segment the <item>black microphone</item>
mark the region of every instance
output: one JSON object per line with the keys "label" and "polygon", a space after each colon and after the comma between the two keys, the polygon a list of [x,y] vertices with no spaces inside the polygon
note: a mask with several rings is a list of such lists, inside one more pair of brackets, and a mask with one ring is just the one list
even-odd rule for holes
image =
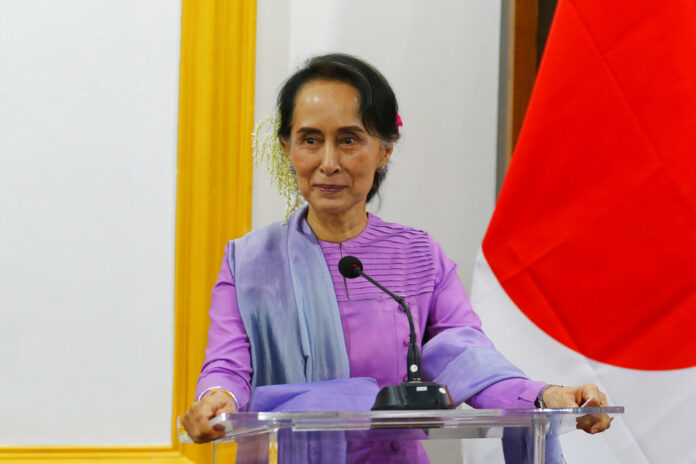
{"label": "black microphone", "polygon": [[352,279],[360,276],[363,270],[362,264],[359,259],[353,256],[345,256],[339,261],[338,266],[340,272],[344,277]]}
{"label": "black microphone", "polygon": [[363,266],[359,259],[353,256],[345,256],[339,261],[338,266],[340,273],[346,278],[352,279],[362,276],[390,296],[401,305],[408,319],[410,331],[410,340],[407,358],[407,365],[408,381],[399,385],[384,387],[378,394],[372,410],[399,409],[449,409],[454,407],[453,403],[446,386],[431,382],[421,382],[421,358],[417,343],[415,328],[410,309],[403,298],[395,294],[363,272]]}

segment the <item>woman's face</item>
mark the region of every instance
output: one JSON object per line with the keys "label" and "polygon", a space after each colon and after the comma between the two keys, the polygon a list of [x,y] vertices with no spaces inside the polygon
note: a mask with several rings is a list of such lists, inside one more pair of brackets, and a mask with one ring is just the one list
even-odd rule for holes
{"label": "woman's face", "polygon": [[359,92],[350,85],[342,82],[315,80],[301,87],[296,97],[291,129],[290,139],[281,142],[296,171],[301,192],[315,213],[338,215],[365,214],[367,194],[371,188],[375,172],[381,167],[387,165],[393,146],[386,147],[376,136],[368,134],[358,112],[360,101]]}

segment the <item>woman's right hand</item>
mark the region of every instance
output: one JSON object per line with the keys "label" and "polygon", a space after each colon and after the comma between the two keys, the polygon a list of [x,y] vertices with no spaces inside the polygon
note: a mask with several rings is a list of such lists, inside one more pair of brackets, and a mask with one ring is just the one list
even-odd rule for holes
{"label": "woman's right hand", "polygon": [[232,413],[236,412],[234,401],[230,396],[220,390],[214,393],[206,396],[194,403],[183,416],[182,421],[183,425],[191,439],[197,443],[203,443],[215,440],[225,436],[224,426],[219,424],[212,428],[208,425],[211,418],[223,413]]}

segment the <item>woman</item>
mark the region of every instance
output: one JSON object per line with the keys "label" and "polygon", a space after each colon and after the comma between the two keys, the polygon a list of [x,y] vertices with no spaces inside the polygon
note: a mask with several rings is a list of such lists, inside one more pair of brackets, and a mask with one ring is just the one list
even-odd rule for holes
{"label": "woman", "polygon": [[[456,274],[456,266],[427,233],[396,224],[387,223],[366,212],[366,203],[375,195],[384,179],[400,126],[396,98],[384,77],[368,64],[348,55],[334,54],[312,58],[282,86],[278,100],[280,119],[276,134],[308,207],[295,211],[286,225],[274,224],[230,243],[213,293],[208,351],[198,386],[199,400],[186,412],[183,422],[191,438],[200,443],[223,437],[223,431],[209,428],[208,420],[218,414],[246,409],[253,386],[306,382],[348,377],[373,377],[381,387],[405,381],[408,324],[398,305],[362,278],[348,281],[339,274],[336,263],[344,255],[355,255],[363,261],[366,272],[409,301],[422,350],[424,378],[448,384],[455,403],[466,402],[477,408],[575,407],[589,400],[589,406],[605,406],[607,398],[593,384],[575,387],[552,386],[530,380],[497,352],[483,333]],[[608,417],[583,426],[591,434],[609,427]]]}

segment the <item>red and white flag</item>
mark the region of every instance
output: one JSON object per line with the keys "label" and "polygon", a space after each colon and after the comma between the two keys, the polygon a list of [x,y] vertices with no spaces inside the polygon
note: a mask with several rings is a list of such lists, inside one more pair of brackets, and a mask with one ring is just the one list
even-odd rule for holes
{"label": "red and white flag", "polygon": [[608,432],[593,437],[578,432],[562,438],[567,462],[629,463],[696,463],[696,200],[696,0],[560,0],[522,130],[476,266],[471,302],[483,319],[484,328],[500,350],[533,378],[559,384],[597,383],[607,393],[611,404],[626,406],[626,415],[615,420]]}

